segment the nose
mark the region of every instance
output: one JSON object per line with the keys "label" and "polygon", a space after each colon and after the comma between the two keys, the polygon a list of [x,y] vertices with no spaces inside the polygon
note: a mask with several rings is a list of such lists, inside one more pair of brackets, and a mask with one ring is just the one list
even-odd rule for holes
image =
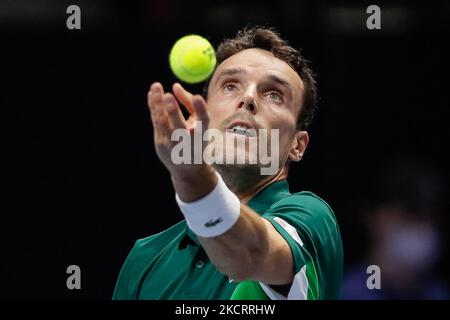
{"label": "nose", "polygon": [[244,109],[248,111],[253,114],[256,114],[258,110],[258,108],[255,97],[256,92],[255,94],[253,91],[249,90],[244,94],[244,95],[242,99],[239,104],[238,108],[240,109]]}

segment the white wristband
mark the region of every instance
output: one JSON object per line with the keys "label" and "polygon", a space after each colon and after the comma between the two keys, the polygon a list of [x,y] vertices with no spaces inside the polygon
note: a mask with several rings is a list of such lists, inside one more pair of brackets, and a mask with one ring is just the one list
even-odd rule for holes
{"label": "white wristband", "polygon": [[226,185],[220,175],[216,172],[219,181],[213,191],[198,200],[191,202],[183,202],[176,193],[176,200],[180,209],[184,216],[190,229],[196,234],[202,237],[214,237],[222,234],[231,228],[235,224],[239,217],[240,213],[240,200]]}

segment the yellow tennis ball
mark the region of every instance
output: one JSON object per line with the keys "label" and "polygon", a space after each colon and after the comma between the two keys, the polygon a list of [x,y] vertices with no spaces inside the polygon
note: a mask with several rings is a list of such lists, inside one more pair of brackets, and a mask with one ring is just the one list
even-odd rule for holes
{"label": "yellow tennis ball", "polygon": [[172,72],[182,81],[192,84],[201,82],[207,79],[214,70],[216,63],[216,58],[214,49],[208,40],[198,35],[188,35],[181,38],[175,43],[170,52],[169,61]]}

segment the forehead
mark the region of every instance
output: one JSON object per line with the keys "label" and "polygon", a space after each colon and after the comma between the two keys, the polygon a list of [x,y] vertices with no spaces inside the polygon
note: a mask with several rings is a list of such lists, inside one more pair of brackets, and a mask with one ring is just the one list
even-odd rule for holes
{"label": "forehead", "polygon": [[295,70],[284,61],[276,57],[270,52],[266,50],[254,48],[250,48],[233,55],[222,62],[218,67],[214,74],[212,81],[213,81],[223,73],[228,70],[237,68],[245,71],[245,73],[257,77],[261,77],[274,75],[285,80],[291,84],[293,88],[303,91],[304,87],[303,81]]}

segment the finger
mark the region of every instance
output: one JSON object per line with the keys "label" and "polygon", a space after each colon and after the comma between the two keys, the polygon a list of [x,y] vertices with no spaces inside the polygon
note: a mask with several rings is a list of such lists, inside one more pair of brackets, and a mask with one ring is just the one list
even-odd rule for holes
{"label": "finger", "polygon": [[172,87],[173,92],[175,96],[186,109],[188,110],[189,114],[193,114],[194,113],[193,100],[193,95],[189,92],[184,89],[179,83],[175,83]]}
{"label": "finger", "polygon": [[192,130],[193,129],[195,124],[195,120],[194,117],[189,117],[186,122],[186,126],[191,132]]}
{"label": "finger", "polygon": [[153,117],[153,115],[158,116],[162,116],[165,112],[165,111],[162,105],[162,98],[164,94],[164,91],[162,86],[160,83],[156,82],[151,85],[148,95],[148,105]]}
{"label": "finger", "polygon": [[172,128],[173,129],[182,128],[186,128],[185,120],[180,108],[180,107],[174,96],[170,93],[165,93],[162,99],[163,104],[167,113],[169,121],[171,122]]}
{"label": "finger", "polygon": [[148,106],[150,110],[155,136],[155,138],[160,138],[167,134],[170,129],[170,124],[168,120],[168,116],[165,110],[163,105],[162,98],[164,92],[161,84],[155,82],[151,87],[148,96]]}
{"label": "finger", "polygon": [[[169,122],[168,121],[167,115],[161,113],[156,111],[154,107],[150,107],[151,112],[150,112],[153,130],[154,134],[154,138],[155,142],[158,142],[165,141],[168,133]],[[152,100],[152,94],[149,90],[148,96],[148,100]],[[151,105],[154,106],[154,104]]]}
{"label": "finger", "polygon": [[206,102],[203,97],[199,95],[195,95],[193,98],[193,105],[195,113],[197,120],[199,120],[205,123],[206,124],[208,124],[209,120],[209,118],[206,106]]}
{"label": "finger", "polygon": [[158,93],[162,95],[164,94],[164,90],[162,84],[158,82],[154,82],[150,87],[150,89],[149,91],[153,93]]}

